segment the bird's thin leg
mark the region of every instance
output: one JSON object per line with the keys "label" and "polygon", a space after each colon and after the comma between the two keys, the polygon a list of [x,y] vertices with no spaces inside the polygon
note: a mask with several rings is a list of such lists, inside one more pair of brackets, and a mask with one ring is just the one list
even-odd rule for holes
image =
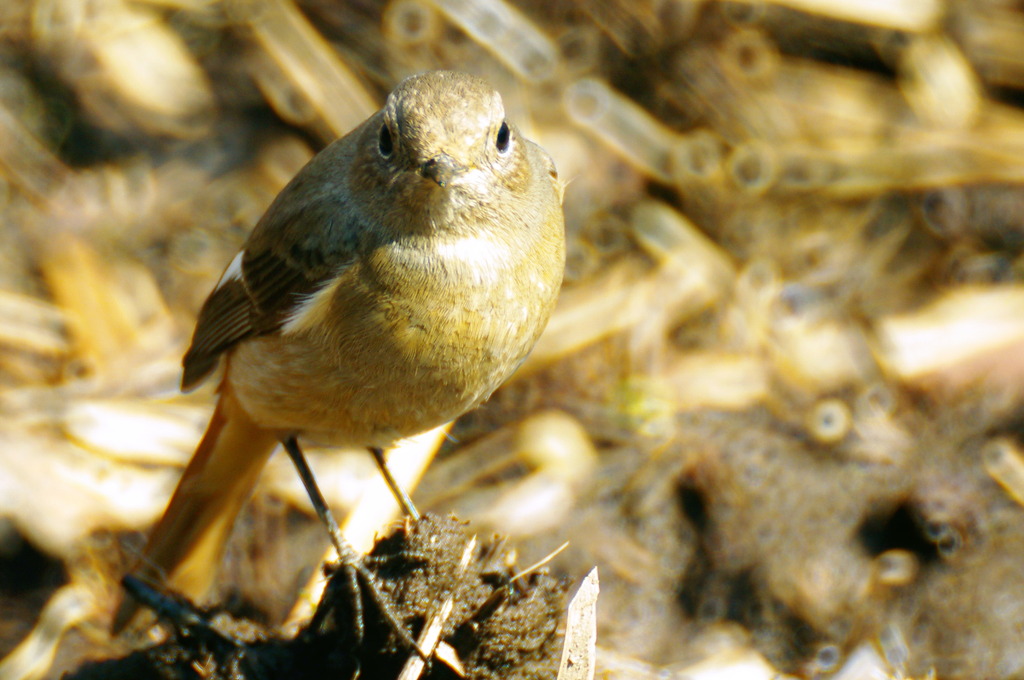
{"label": "bird's thin leg", "polygon": [[[282,439],[282,444],[296,468],[313,506],[319,517],[326,527],[343,568],[353,569],[366,590],[388,623],[391,629],[408,648],[415,650],[417,654],[426,659],[427,655],[416,643],[400,621],[392,603],[388,601],[377,585],[372,575],[365,566],[360,555],[345,538],[340,529],[319,488],[294,435]],[[355,623],[357,636],[361,638],[364,625],[361,615]],[[354,609],[358,612],[362,608],[358,606]],[[356,598],[360,597],[360,593],[355,593]]]}
{"label": "bird's thin leg", "polygon": [[415,521],[420,519],[420,514],[416,508],[410,497],[393,476],[386,462],[383,449],[376,447],[369,447],[369,450],[373,456],[376,463],[395,499],[399,504],[403,511],[404,515]]}

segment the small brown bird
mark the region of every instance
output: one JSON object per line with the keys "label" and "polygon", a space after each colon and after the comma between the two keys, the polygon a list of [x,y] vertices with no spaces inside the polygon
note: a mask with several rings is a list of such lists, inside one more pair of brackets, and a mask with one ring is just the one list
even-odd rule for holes
{"label": "small brown bird", "polygon": [[[232,525],[276,444],[297,436],[319,443],[380,448],[454,419],[482,402],[517,369],[542,333],[559,290],[564,266],[563,190],[550,157],[506,119],[500,95],[479,78],[440,70],[410,77],[395,87],[382,110],[314,157],[276,197],[201,309],[191,345],[183,360],[182,389],[192,388],[224,363],[216,410],[164,514],[152,533],[136,574],[195,599],[207,591]],[[135,608],[125,603],[115,619],[115,630],[125,626]]]}

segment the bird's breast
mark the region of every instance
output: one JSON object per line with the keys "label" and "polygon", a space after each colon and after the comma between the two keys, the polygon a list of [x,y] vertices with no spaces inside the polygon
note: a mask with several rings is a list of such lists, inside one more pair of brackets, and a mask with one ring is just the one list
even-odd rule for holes
{"label": "bird's breast", "polygon": [[545,324],[558,289],[562,264],[560,242],[546,248],[510,244],[487,238],[434,239],[424,244],[393,243],[378,247],[350,265],[315,309],[323,323],[294,325],[292,331],[242,343],[231,362],[249,411],[264,425],[314,433],[319,440],[382,444],[451,420],[482,402],[512,373],[529,352]]}
{"label": "bird's breast", "polygon": [[466,237],[440,241],[420,250],[398,250],[385,254],[379,263],[371,259],[370,264],[380,267],[373,278],[385,282],[378,291],[379,298],[372,306],[381,309],[387,318],[386,325],[398,349],[417,366],[430,365],[435,371],[474,372],[500,371],[505,360],[517,361],[534,339],[547,314],[547,300],[555,291],[542,288],[543,277],[537,263],[503,242],[481,237]]}

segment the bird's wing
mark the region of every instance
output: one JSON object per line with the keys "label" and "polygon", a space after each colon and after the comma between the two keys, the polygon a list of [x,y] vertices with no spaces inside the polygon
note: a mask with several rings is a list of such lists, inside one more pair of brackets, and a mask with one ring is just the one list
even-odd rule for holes
{"label": "bird's wing", "polygon": [[245,339],[277,331],[292,317],[302,302],[336,278],[352,262],[360,228],[355,221],[340,225],[337,216],[346,212],[343,206],[315,202],[312,206],[286,215],[272,208],[257,227],[243,249],[231,263],[201,309],[190,347],[183,360],[182,390],[194,386],[214,370],[222,353]]}

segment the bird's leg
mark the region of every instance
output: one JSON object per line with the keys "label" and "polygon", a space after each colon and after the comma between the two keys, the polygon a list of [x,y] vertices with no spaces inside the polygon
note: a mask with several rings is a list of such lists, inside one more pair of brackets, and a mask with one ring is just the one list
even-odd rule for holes
{"label": "bird's leg", "polygon": [[379,469],[394,497],[402,509],[405,516],[415,521],[420,519],[420,514],[407,493],[399,484],[392,474],[385,459],[383,449],[376,447],[368,447]]}
{"label": "bird's leg", "polygon": [[[327,528],[343,569],[352,570],[361,582],[367,593],[376,605],[392,630],[407,647],[416,651],[418,655],[425,659],[427,655],[416,643],[399,619],[392,602],[388,601],[377,585],[373,576],[365,566],[361,556],[344,537],[318,486],[294,434],[283,439],[282,444],[296,468],[313,506],[321,520]],[[357,638],[361,639],[364,626],[361,614],[361,604],[354,604],[354,610],[358,619],[355,624]],[[357,592],[353,594],[360,602],[361,593]]]}

